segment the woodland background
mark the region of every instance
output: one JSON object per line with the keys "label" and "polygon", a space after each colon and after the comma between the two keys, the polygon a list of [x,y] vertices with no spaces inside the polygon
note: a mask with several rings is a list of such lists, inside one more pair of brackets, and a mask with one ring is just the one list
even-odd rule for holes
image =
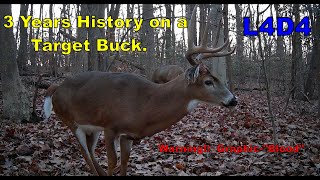
{"label": "woodland background", "polygon": [[[220,77],[239,98],[239,105],[232,110],[202,104],[180,122],[168,129],[149,138],[143,139],[140,144],[134,145],[129,165],[128,175],[320,175],[320,138],[319,134],[320,98],[320,63],[319,59],[320,45],[320,11],[319,4],[278,4],[264,5],[242,4],[200,4],[198,18],[200,31],[208,20],[213,24],[209,32],[209,44],[213,43],[220,18],[222,18],[222,30],[219,37],[221,44],[228,35],[234,38],[233,43],[237,45],[236,52],[230,56],[206,61],[207,65]],[[140,17],[145,20],[142,30],[135,32],[131,29],[63,28],[49,29],[22,28],[21,21],[12,29],[0,28],[0,71],[1,75],[0,90],[0,175],[90,175],[89,170],[80,154],[75,140],[70,131],[53,115],[47,124],[42,122],[42,107],[45,90],[51,83],[60,83],[68,76],[82,72],[96,70],[100,71],[127,72],[139,74],[149,79],[156,68],[165,65],[176,64],[186,69],[189,65],[184,57],[187,48],[186,37],[187,29],[183,29],[177,38],[177,30],[175,26],[165,29],[149,27],[147,21],[156,17],[167,17],[174,21],[182,15],[189,20],[194,4],[64,4],[42,4],[36,9],[34,4],[21,4],[19,15],[25,16],[39,12],[38,18],[57,18],[55,7],[59,6],[59,18],[66,17],[73,19],[77,16],[95,15],[97,18],[110,16],[123,18]],[[129,41],[133,38],[139,39],[148,49],[147,53],[127,52],[115,53],[111,52],[99,53],[92,49],[90,53],[83,51],[64,56],[59,52],[35,52],[31,38],[40,38],[46,41],[58,41],[67,42],[88,40],[93,43],[98,38],[105,38],[113,42]],[[304,144],[305,148],[300,153],[252,153],[236,154],[232,153],[202,154],[165,154],[158,152],[157,145],[161,143],[176,145],[191,144],[195,145],[210,144],[215,146],[221,143],[229,145],[278,143],[284,145]],[[296,25],[305,15],[310,18],[311,35],[307,36],[297,33],[287,36],[269,36],[265,34],[249,37],[243,36],[243,17],[250,17],[253,30],[268,16],[281,17],[291,17]],[[96,152],[103,167],[107,168],[106,152],[102,136]],[[11,5],[1,4],[0,9],[0,17],[12,14]],[[213,17],[207,17],[210,8],[214,9]],[[195,44],[201,40],[198,30]]]}

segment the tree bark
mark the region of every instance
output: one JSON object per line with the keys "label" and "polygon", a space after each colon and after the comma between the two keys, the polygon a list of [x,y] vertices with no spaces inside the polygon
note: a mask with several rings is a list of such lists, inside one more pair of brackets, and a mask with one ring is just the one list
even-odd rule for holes
{"label": "tree bark", "polygon": [[[49,54],[49,62],[50,66],[49,68],[51,72],[52,75],[56,77],[57,75],[57,62],[55,58],[55,53],[53,52],[49,52],[50,56]],[[49,40],[52,44],[54,42],[53,35],[53,28],[49,28]],[[53,19],[53,4],[50,4],[49,9],[49,15],[50,19]]]}
{"label": "tree bark", "polygon": [[[283,36],[277,36],[276,41],[276,55],[277,59],[276,62],[280,68],[277,69],[277,76],[282,77],[282,81],[281,82],[284,92],[285,92],[286,86],[285,82],[285,78],[286,78],[284,74],[286,70],[286,68],[281,67],[281,65],[286,64],[285,51],[284,40]],[[279,8],[281,6],[278,4],[274,4],[275,9],[276,17],[281,17],[282,15],[282,13]],[[280,88],[279,89],[280,91]]]}
{"label": "tree bark", "polygon": [[[21,18],[20,19],[20,42],[18,54],[17,60],[18,62],[18,68],[21,73],[25,71],[26,71],[27,57],[28,52],[27,51],[27,44],[28,39],[27,28],[24,27],[24,24]],[[27,17],[28,9],[28,4],[21,4],[20,7],[20,16],[22,16]]]}
{"label": "tree bark", "polygon": [[[13,33],[12,28],[5,28],[2,26],[0,26],[0,55],[0,67],[2,87],[3,101],[3,117],[11,120],[15,122],[20,122],[24,120],[29,120],[30,116],[30,100],[28,96],[28,93],[23,85],[19,76],[18,65],[16,59],[16,46]],[[3,17],[7,15],[12,15],[11,8],[11,4],[2,4],[0,7],[0,17]]]}
{"label": "tree bark", "polygon": [[[173,64],[173,60],[172,55],[174,53],[172,47],[173,49],[172,44],[172,33],[171,28],[166,28],[165,31],[165,57],[167,61],[167,64]],[[169,18],[173,15],[172,14],[171,4],[165,4],[166,13],[166,17]]]}
{"label": "tree bark", "polygon": [[172,16],[171,20],[172,24],[171,28],[172,26],[172,32],[171,30],[172,36],[171,34],[172,39],[171,41],[173,49],[172,52],[173,52],[172,56],[173,60],[173,64],[176,64],[176,42],[175,31],[174,20],[175,20],[174,16],[175,8],[175,4],[172,4],[172,8],[173,8],[172,12]]}
{"label": "tree bark", "polygon": [[[97,44],[96,42],[97,40],[100,36],[100,32],[98,28],[88,28],[88,39],[90,43],[90,50],[88,60],[88,70],[90,71],[94,71],[98,70],[98,59]],[[97,18],[101,18],[99,17],[99,10],[101,5],[97,4],[88,4],[88,12],[91,16],[95,15]],[[90,23],[91,25],[91,20]]]}
{"label": "tree bark", "polygon": [[[98,67],[99,71],[106,71],[107,65],[106,59],[107,57],[107,53],[105,52],[99,52],[98,55]],[[106,4],[101,4],[99,7],[98,12],[97,14],[99,18],[105,18],[105,10]],[[101,28],[99,34],[98,38],[105,39],[106,37],[105,29],[103,28]]]}
{"label": "tree bark", "polygon": [[[195,4],[187,4],[186,7],[186,16],[189,22],[191,19],[192,12],[195,6]],[[197,45],[197,38],[198,40],[197,35],[197,31],[196,29],[194,36],[193,34],[194,38],[193,37],[194,41],[194,44]]]}
{"label": "tree bark", "polygon": [[[88,69],[88,52],[84,51],[79,51],[81,52],[76,53],[76,56],[74,64],[75,66],[71,68],[72,73],[75,74],[89,70]],[[88,34],[87,28],[77,28],[77,40],[81,42],[84,42],[87,38],[87,32]],[[80,8],[80,6],[78,6],[78,15],[82,17],[83,20],[88,13],[87,6],[87,4],[81,4],[81,10],[79,10]]]}
{"label": "tree bark", "polygon": [[[211,67],[210,65],[212,73],[218,77],[223,84],[227,85],[226,66],[226,57],[213,57],[212,61],[210,61]],[[218,26],[221,26],[220,21],[221,18],[223,14],[222,13],[222,5],[220,4],[214,4],[216,5],[212,5],[210,13],[208,19],[212,20],[212,24],[211,28],[213,32],[216,32],[217,32],[218,28]],[[219,37],[217,46],[221,46],[224,42],[224,38],[222,28],[220,28]],[[214,33],[215,36],[216,33]],[[216,36],[215,39],[217,38]]]}
{"label": "tree bark", "polygon": [[[276,45],[276,54],[278,58],[283,58],[284,56],[284,43],[283,36],[277,36],[276,43],[277,47]],[[279,4],[275,4],[274,7],[275,7],[276,17],[281,17],[282,15],[279,9],[280,4],[279,6]]]}
{"label": "tree bark", "polygon": [[[292,66],[291,70],[292,84],[291,83],[292,88],[296,86],[296,91],[293,92],[293,97],[291,98],[304,99],[303,90],[303,85],[302,66],[302,52],[301,37],[300,33],[293,32],[292,41]],[[299,4],[293,4],[293,12],[295,24],[298,24],[300,21],[300,17]]]}
{"label": "tree bark", "polygon": [[244,74],[245,76],[243,65],[243,36],[243,22],[242,13],[242,9],[240,4],[235,4],[236,16],[236,33],[237,31],[236,42],[237,45],[235,59],[238,65],[239,71],[240,80],[240,84],[245,81]]}
{"label": "tree bark", "polygon": [[[36,70],[36,65],[37,67],[36,61],[37,57],[36,59],[36,51],[35,53],[33,43],[29,43],[28,53],[29,55],[29,60],[30,58],[32,72],[35,72]],[[31,42],[31,40],[34,36],[33,30],[32,26],[29,26],[29,42]],[[30,4],[31,8],[30,11],[30,15],[33,16],[33,4]],[[39,27],[38,29],[40,29]],[[41,15],[41,12],[40,13]]]}
{"label": "tree bark", "polygon": [[199,33],[200,37],[199,35],[199,42],[202,42],[202,40],[204,29],[207,23],[206,20],[208,15],[205,10],[206,7],[210,5],[206,4],[199,4],[198,6],[200,10],[199,15],[199,23],[200,21]]}
{"label": "tree bark", "polygon": [[143,30],[142,31],[141,42],[142,46],[147,48],[147,50],[144,54],[143,56],[144,56],[145,63],[147,66],[147,71],[146,73],[147,77],[151,77],[152,73],[153,72],[155,68],[152,66],[154,66],[155,56],[155,48],[154,33],[154,29],[150,27],[149,22],[150,24],[150,19],[152,19],[154,18],[153,11],[154,13],[153,4],[143,4],[143,9],[142,18],[145,20],[142,26]]}
{"label": "tree bark", "polygon": [[305,89],[305,93],[308,97],[309,99],[312,98],[313,98],[316,85],[317,73],[318,72],[320,67],[319,66],[319,48],[320,34],[319,36],[320,28],[320,10],[316,8],[313,9],[315,9],[314,13],[315,19],[315,23],[313,26],[314,28],[312,32],[313,38],[314,36],[313,40],[312,57],[311,56],[310,66],[307,79],[306,82]]}
{"label": "tree bark", "polygon": [[[120,6],[122,4],[112,4],[109,12],[108,15],[109,16],[114,19],[118,18],[119,14]],[[111,42],[115,42],[115,28],[108,28],[108,34],[109,32],[108,40]]]}
{"label": "tree bark", "polygon": [[[227,72],[227,84],[231,92],[234,92],[233,74],[233,72],[231,56],[227,56],[226,58]],[[225,38],[227,37],[229,37],[229,33],[228,16],[228,4],[224,4],[223,14],[224,22],[224,35],[225,37],[224,41],[228,40]],[[230,51],[230,47],[228,47],[229,52]]]}

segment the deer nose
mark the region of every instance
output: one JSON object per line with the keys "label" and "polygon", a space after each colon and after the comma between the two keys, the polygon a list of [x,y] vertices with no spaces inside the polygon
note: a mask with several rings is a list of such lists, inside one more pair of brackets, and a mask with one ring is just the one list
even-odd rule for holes
{"label": "deer nose", "polygon": [[226,107],[236,106],[237,104],[237,99],[234,95],[233,97],[228,103],[224,104],[222,104]]}
{"label": "deer nose", "polygon": [[231,100],[232,101],[228,101],[230,102],[226,105],[229,106],[236,106],[237,104],[237,98],[234,96]]}

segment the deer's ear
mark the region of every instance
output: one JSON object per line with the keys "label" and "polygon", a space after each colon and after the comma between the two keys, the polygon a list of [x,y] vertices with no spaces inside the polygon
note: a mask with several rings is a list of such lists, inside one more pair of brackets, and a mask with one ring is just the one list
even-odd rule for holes
{"label": "deer's ear", "polygon": [[196,82],[198,77],[199,77],[200,69],[200,64],[196,65],[188,69],[187,68],[186,74],[186,78],[188,82],[188,84],[192,84]]}

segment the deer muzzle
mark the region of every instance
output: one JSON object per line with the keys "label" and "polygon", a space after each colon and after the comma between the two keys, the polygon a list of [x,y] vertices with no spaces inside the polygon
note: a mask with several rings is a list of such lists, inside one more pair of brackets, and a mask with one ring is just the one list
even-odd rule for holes
{"label": "deer muzzle", "polygon": [[232,99],[231,97],[231,100],[226,103],[223,103],[223,106],[227,107],[231,107],[236,106],[238,102],[237,103],[237,99],[234,95]]}

